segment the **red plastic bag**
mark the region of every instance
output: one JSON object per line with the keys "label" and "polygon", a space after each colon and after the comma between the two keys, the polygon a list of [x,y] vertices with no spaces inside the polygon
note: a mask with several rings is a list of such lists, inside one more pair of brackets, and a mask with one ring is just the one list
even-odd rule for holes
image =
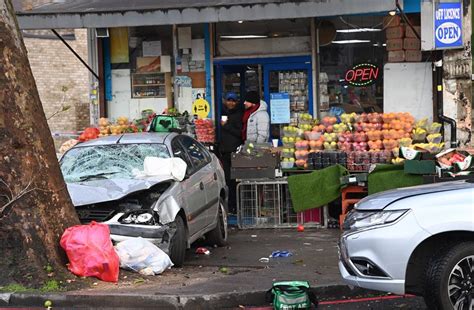
{"label": "red plastic bag", "polygon": [[60,245],[66,252],[70,263],[68,269],[73,273],[79,276],[92,276],[108,282],[117,282],[119,274],[119,258],[113,247],[110,237],[110,231],[108,225],[97,223],[93,221],[87,225],[78,225],[68,228],[63,234],[60,241]]}

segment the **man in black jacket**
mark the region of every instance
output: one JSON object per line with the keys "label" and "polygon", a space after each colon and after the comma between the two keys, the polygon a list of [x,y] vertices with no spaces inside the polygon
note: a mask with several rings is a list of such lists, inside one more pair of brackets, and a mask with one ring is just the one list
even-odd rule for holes
{"label": "man in black jacket", "polygon": [[230,178],[231,160],[231,153],[236,151],[236,150],[242,143],[242,108],[235,93],[231,92],[226,95],[221,121],[221,136],[219,146],[219,150],[220,152],[225,174],[226,182],[229,188],[229,213],[234,214],[236,213],[236,182]]}

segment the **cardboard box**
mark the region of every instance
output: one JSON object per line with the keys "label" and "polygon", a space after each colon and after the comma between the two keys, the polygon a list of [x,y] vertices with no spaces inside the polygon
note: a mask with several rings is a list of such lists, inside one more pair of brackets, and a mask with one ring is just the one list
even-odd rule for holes
{"label": "cardboard box", "polygon": [[401,22],[401,17],[397,15],[393,16],[388,16],[384,17],[383,22],[383,28],[394,27],[400,26]]}
{"label": "cardboard box", "polygon": [[433,160],[406,160],[404,163],[404,170],[405,174],[411,174],[424,175],[435,174],[436,170],[436,162]]}
{"label": "cardboard box", "polygon": [[[408,38],[417,38],[415,34],[411,28],[411,27],[407,25],[405,29],[405,37]],[[413,26],[413,27],[420,37],[421,37],[421,27],[419,26]]]}
{"label": "cardboard box", "polygon": [[388,62],[404,62],[406,57],[404,49],[399,51],[389,51],[388,54]]}
{"label": "cardboard box", "polygon": [[[403,49],[408,50],[421,50],[421,42],[419,39],[415,38],[405,38],[403,41]],[[388,44],[387,45],[388,47]]]}
{"label": "cardboard box", "polygon": [[404,40],[402,39],[391,39],[386,41],[386,50],[389,51],[398,51],[403,50],[404,42]]}
{"label": "cardboard box", "polygon": [[405,27],[403,26],[396,26],[398,27],[393,27],[387,28],[385,32],[387,40],[388,39],[397,39],[404,38],[405,32]]}
{"label": "cardboard box", "polygon": [[422,58],[422,52],[419,50],[409,50],[405,51],[405,60],[408,62],[421,62]]}

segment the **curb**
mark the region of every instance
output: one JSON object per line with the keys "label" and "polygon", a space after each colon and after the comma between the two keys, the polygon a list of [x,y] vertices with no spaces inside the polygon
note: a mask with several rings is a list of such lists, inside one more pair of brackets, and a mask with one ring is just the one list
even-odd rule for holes
{"label": "curb", "polygon": [[[73,292],[60,294],[58,293],[48,293],[44,294],[32,293],[6,293],[0,294],[0,306],[15,307],[43,307],[45,301],[50,300],[53,305],[53,309],[62,308],[120,308],[137,309],[141,308],[178,309],[222,309],[237,308],[242,305],[247,306],[269,306],[265,301],[265,295],[266,291],[260,291],[234,292],[204,295],[169,295],[151,294],[143,295],[139,293],[97,294],[92,293],[87,293],[77,294]],[[358,288],[351,289],[348,285],[329,285],[325,286],[314,287],[315,292],[320,300],[337,299],[346,298],[351,296],[366,295],[371,292]]]}

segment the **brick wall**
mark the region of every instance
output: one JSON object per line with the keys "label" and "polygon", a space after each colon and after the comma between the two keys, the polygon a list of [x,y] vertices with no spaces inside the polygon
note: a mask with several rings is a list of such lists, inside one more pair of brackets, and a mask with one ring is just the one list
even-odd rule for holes
{"label": "brick wall", "polygon": [[[63,103],[72,107],[68,111],[62,112],[52,118],[48,122],[52,132],[57,132],[82,130],[89,125],[89,72],[59,39],[55,39],[33,38],[25,37],[24,41],[28,52],[28,56],[33,73],[46,116],[47,118],[60,108]],[[87,31],[84,29],[74,29],[75,39],[67,41],[76,52],[87,62]]]}

